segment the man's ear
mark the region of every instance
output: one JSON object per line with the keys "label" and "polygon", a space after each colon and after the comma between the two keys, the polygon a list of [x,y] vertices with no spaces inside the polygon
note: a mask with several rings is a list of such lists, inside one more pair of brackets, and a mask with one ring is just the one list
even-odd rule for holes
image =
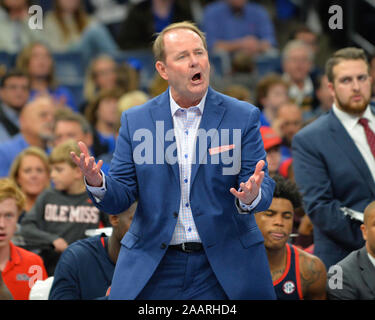
{"label": "man's ear", "polygon": [[166,67],[164,63],[165,62],[159,61],[157,61],[155,65],[156,69],[161,77],[165,80],[168,81],[168,76],[166,71]]}
{"label": "man's ear", "polygon": [[359,226],[361,227],[360,228],[362,232],[363,239],[366,241],[367,239],[367,230],[365,225],[363,224]]}
{"label": "man's ear", "polygon": [[334,86],[333,82],[328,82],[327,86],[332,96],[335,98],[335,93]]}

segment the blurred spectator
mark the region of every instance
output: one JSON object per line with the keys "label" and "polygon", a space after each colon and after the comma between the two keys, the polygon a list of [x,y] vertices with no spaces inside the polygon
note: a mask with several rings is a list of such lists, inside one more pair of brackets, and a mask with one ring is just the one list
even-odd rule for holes
{"label": "blurred spectator", "polygon": [[266,151],[266,159],[268,166],[269,174],[272,175],[277,174],[281,163],[281,157],[280,148],[282,141],[275,131],[271,128],[266,126],[261,126],[260,131],[265,151]]}
{"label": "blurred spectator", "polygon": [[21,233],[28,245],[41,250],[40,254],[43,258],[47,269],[48,275],[52,276],[60,254],[74,241],[85,238],[85,230],[98,228],[101,221],[105,221],[105,218],[89,199],[86,190],[82,174],[78,167],[71,161],[70,151],[81,152],[75,140],[69,140],[54,148],[50,154],[51,176],[54,187],[46,190],[38,197],[36,202],[32,209],[23,219],[21,223]]}
{"label": "blurred spectator", "polygon": [[121,92],[125,93],[139,88],[139,74],[130,64],[126,63],[117,64],[115,60],[111,56],[105,55],[101,55],[92,61],[87,70],[85,78],[84,89],[84,95],[85,101],[80,108],[80,110],[83,114],[88,104],[94,100],[99,92],[103,90],[109,90],[117,88]]}
{"label": "blurred spectator", "polygon": [[258,107],[262,108],[262,112],[260,117],[260,121],[262,126],[271,126],[273,122],[277,115],[278,110],[280,106],[288,101],[288,83],[279,75],[271,73],[265,76],[258,82],[256,90],[257,104]]}
{"label": "blurred spectator", "polygon": [[43,43],[34,43],[22,49],[17,58],[16,64],[18,68],[29,75],[31,80],[31,93],[30,100],[34,99],[38,95],[51,95],[56,101],[56,105],[62,106],[66,105],[77,112],[78,108],[70,91],[66,87],[58,85],[54,73],[54,61],[50,51]]}
{"label": "blurred spectator", "polygon": [[[72,139],[77,142],[81,141],[85,143],[88,147],[90,151],[93,156],[104,161],[103,167],[102,168],[103,172],[108,172],[109,168],[109,164],[110,158],[107,154],[107,147],[101,144],[98,138],[94,144],[93,130],[90,124],[86,118],[82,115],[78,113],[75,113],[69,110],[59,110],[56,115],[53,129],[54,139],[53,144],[55,147],[64,142],[70,139]],[[106,158],[102,159],[103,155]]]}
{"label": "blurred spectator", "polygon": [[[34,284],[36,280],[43,280],[47,278],[47,274],[42,260],[39,256],[14,245],[11,240],[16,230],[18,217],[23,210],[25,201],[22,191],[16,186],[14,182],[7,178],[0,180],[0,269],[2,278],[4,283],[7,287],[15,300],[28,300],[30,290]],[[36,278],[34,281],[30,278]]]}
{"label": "blurred spectator", "polygon": [[365,246],[351,253],[346,257],[335,265],[341,267],[342,272],[340,273],[343,278],[341,281],[342,287],[337,286],[335,279],[336,274],[333,272],[328,274],[327,289],[328,298],[331,300],[375,300],[375,202],[371,202],[364,210],[364,220],[361,226],[362,235],[365,241]]}
{"label": "blurred spectator", "polygon": [[36,41],[39,41],[43,39],[43,31],[31,29],[29,26],[29,17],[28,10],[31,4],[31,0],[0,0],[0,51],[4,51],[13,54],[17,53],[24,47]]}
{"label": "blurred spectator", "polygon": [[120,123],[120,115],[118,105],[119,100],[123,92],[115,89],[111,90],[107,90],[101,91],[88,107],[85,109],[85,116],[91,125],[93,129],[94,145],[98,143],[104,147],[106,152],[104,153],[113,153],[115,148],[116,140]]}
{"label": "blurred spectator", "polygon": [[116,70],[117,78],[116,85],[118,90],[122,91],[124,93],[139,89],[140,85],[140,69],[136,69],[139,67],[132,63],[134,62],[130,60],[128,62],[124,62],[120,63],[119,64]]}
{"label": "blurred spectator", "polygon": [[313,68],[314,56],[310,46],[299,40],[293,40],[288,42],[284,48],[282,54],[282,61],[283,75],[284,79],[290,82],[289,95],[301,109],[304,112],[311,112],[313,108],[315,85],[310,75]]}
{"label": "blurred spectator", "polygon": [[228,86],[223,93],[227,95],[235,98],[242,101],[251,102],[251,95],[250,90],[245,87],[245,86],[237,84],[235,84]]}
{"label": "blurred spectator", "polygon": [[139,3],[133,4],[130,5],[128,15],[123,24],[119,33],[118,43],[121,49],[127,50],[130,49],[151,49],[152,43],[155,38],[155,33],[160,32],[163,28],[172,23],[193,19],[188,1],[180,0],[146,0]]}
{"label": "blurred spectator", "polygon": [[121,241],[125,234],[129,230],[137,205],[136,201],[128,210],[117,215],[109,215],[109,221],[112,226],[112,235],[108,238],[103,234],[75,242],[66,249],[59,260],[54,275],[54,280],[49,297],[50,300],[89,300],[106,296],[107,291],[111,284],[116,262],[121,246]]}
{"label": "blurred spectator", "polygon": [[315,94],[318,101],[319,102],[317,108],[314,109],[310,112],[306,112],[303,114],[304,122],[310,121],[315,119],[321,115],[328,112],[331,108],[333,103],[333,98],[332,94],[329,89],[328,84],[328,79],[326,75],[321,75],[317,77]]}
{"label": "blurred spectator", "polygon": [[251,92],[255,92],[255,86],[258,81],[258,73],[255,71],[254,73],[255,66],[253,58],[247,53],[243,51],[239,51],[234,53],[230,62],[230,71],[222,70],[223,73],[218,72],[214,69],[215,65],[211,65],[211,72],[210,81],[211,85],[219,91],[222,92],[226,90],[226,88],[232,85],[240,85],[245,87]]}
{"label": "blurred spectator", "polygon": [[17,156],[13,162],[8,176],[14,181],[24,194],[26,197],[25,207],[19,218],[18,222],[20,222],[25,214],[30,211],[37,198],[50,184],[50,169],[47,154],[40,148],[31,146],[25,149]]}
{"label": "blurred spectator", "polygon": [[36,146],[46,151],[48,147],[48,143],[53,139],[53,132],[52,130],[56,108],[53,104],[53,101],[48,97],[37,97],[36,99],[26,104],[22,110],[20,116],[20,133],[19,133],[9,140],[0,144],[0,177],[8,176],[9,170],[14,160],[20,152],[30,146]]}
{"label": "blurred spectator", "polygon": [[81,0],[56,0],[54,9],[46,14],[44,27],[45,33],[45,39],[52,51],[57,52],[78,51],[83,54],[83,60],[86,64],[95,56],[102,53],[113,53],[118,49],[117,45],[108,30],[100,23],[91,18],[85,11]]}
{"label": "blurred spectator", "polygon": [[281,151],[282,157],[282,161],[292,157],[291,148],[292,140],[295,134],[301,129],[303,125],[303,121],[301,109],[293,102],[287,102],[281,105],[280,105],[277,113],[277,117],[274,119],[272,127],[279,134],[282,139]]}
{"label": "blurred spectator", "polygon": [[304,198],[305,210],[314,224],[314,253],[322,259],[327,268],[341,260],[351,252],[362,247],[364,242],[361,234],[360,225],[363,220],[363,210],[375,197],[375,169],[373,141],[370,137],[371,132],[375,131],[375,124],[374,110],[370,104],[371,92],[371,81],[367,59],[363,50],[356,48],[345,48],[338,51],[327,61],[326,72],[329,82],[329,88],[335,100],[331,110],[300,130],[293,138],[293,165],[296,181]]}
{"label": "blurred spectator", "polygon": [[312,70],[313,77],[317,76],[317,75],[322,73],[322,69],[324,69],[324,65],[327,59],[327,52],[328,48],[326,48],[328,44],[326,43],[328,39],[323,35],[313,31],[310,27],[305,24],[301,24],[295,27],[293,31],[290,40],[298,40],[302,41],[310,47],[313,53],[314,57],[314,66]]}
{"label": "blurred spectator", "polygon": [[155,72],[154,76],[150,84],[149,88],[149,92],[151,96],[151,97],[155,97],[167,90],[169,85],[167,81],[162,78],[158,72]]}
{"label": "blurred spectator", "polygon": [[98,21],[104,25],[110,32],[113,38],[116,39],[120,29],[121,23],[126,17],[128,13],[129,0],[107,0],[103,1],[93,0],[85,0],[84,3],[85,3],[86,11]]}
{"label": "blurred spectator", "polygon": [[138,90],[134,90],[129,92],[122,95],[118,102],[118,109],[120,113],[120,114],[125,111],[131,108],[131,107],[141,105],[145,103],[149,100],[149,96],[145,93],[142,91]]}
{"label": "blurred spectator", "polygon": [[105,89],[112,89],[116,87],[117,79],[117,75],[116,71],[118,66],[115,60],[110,56],[106,55],[102,55],[92,60],[86,72],[84,87],[84,96],[86,103],[92,100],[99,91]]}
{"label": "blurred spectator", "polygon": [[273,25],[266,10],[261,5],[252,3],[247,3],[247,0],[222,0],[207,5],[204,10],[203,27],[203,31],[206,33],[208,49],[211,51],[224,51],[230,53],[238,51],[244,51],[253,56],[259,54],[266,52],[272,47],[276,47],[276,43]]}
{"label": "blurred spectator", "polygon": [[19,133],[19,116],[22,109],[28,100],[30,92],[30,80],[26,74],[17,70],[12,70],[3,77],[0,82],[0,144]]}
{"label": "blurred spectator", "polygon": [[310,48],[315,57],[318,51],[318,38],[317,34],[310,29],[307,25],[302,25],[297,28],[294,31],[292,35],[292,40],[299,40],[310,46]]}
{"label": "blurred spectator", "polygon": [[293,225],[293,217],[296,209],[302,206],[302,200],[295,183],[286,180],[280,176],[272,176],[276,183],[272,202],[268,210],[256,213],[255,216],[257,224],[264,237],[264,243],[266,250],[273,282],[278,301],[279,300],[322,300],[326,299],[326,270],[324,265],[320,259],[303,251],[295,246],[287,243],[292,231]]}

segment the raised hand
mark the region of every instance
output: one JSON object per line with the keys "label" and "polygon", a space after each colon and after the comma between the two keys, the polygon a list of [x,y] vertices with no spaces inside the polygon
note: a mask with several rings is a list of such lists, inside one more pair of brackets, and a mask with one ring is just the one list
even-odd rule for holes
{"label": "raised hand", "polygon": [[87,146],[80,140],[78,143],[81,153],[79,157],[72,151],[71,154],[72,159],[81,170],[86,179],[87,184],[94,187],[100,187],[103,183],[103,179],[100,171],[103,164],[103,160],[99,160],[97,164],[94,157],[90,156]]}
{"label": "raised hand", "polygon": [[264,178],[264,171],[262,171],[265,164],[264,160],[260,160],[256,165],[255,170],[253,174],[246,183],[242,182],[240,184],[241,191],[240,192],[233,188],[230,189],[230,192],[236,197],[244,204],[249,205],[255,200],[258,195],[260,188]]}

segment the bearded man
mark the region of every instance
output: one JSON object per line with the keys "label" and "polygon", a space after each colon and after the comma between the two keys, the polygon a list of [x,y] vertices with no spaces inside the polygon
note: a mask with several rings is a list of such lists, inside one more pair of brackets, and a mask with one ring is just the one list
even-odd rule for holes
{"label": "bearded man", "polygon": [[326,72],[329,82],[329,89],[334,99],[332,109],[296,134],[292,142],[293,164],[296,182],[303,196],[306,211],[314,225],[314,252],[325,264],[327,268],[341,260],[351,252],[364,246],[364,242],[360,227],[363,221],[363,212],[368,203],[375,199],[375,109],[370,103],[372,80],[369,73],[369,66],[364,50],[356,48],[345,48],[335,52],[326,65]]}

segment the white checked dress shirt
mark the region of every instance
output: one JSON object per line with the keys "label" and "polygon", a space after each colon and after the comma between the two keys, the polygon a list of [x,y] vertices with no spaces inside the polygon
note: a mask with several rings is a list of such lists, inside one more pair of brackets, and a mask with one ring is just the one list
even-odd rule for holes
{"label": "white checked dress shirt", "polygon": [[178,244],[186,242],[201,242],[193,217],[189,201],[190,195],[190,186],[191,168],[192,160],[195,155],[195,146],[197,133],[203,112],[207,92],[198,105],[187,108],[180,108],[170,94],[170,104],[174,127],[174,131],[176,139],[180,178],[181,199],[178,218],[174,233],[170,244]]}

